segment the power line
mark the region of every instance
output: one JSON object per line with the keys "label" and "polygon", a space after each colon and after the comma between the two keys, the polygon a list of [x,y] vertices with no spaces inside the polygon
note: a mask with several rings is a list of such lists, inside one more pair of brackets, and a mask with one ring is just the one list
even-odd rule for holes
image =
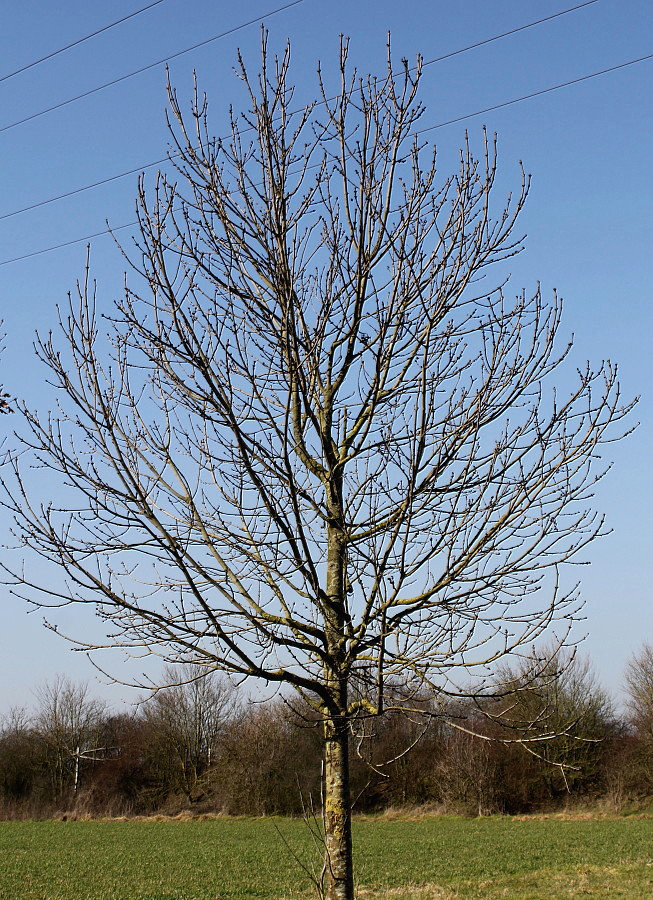
{"label": "power line", "polygon": [[34,203],[11,212],[0,215],[0,220],[8,219],[21,214],[79,194],[110,183],[133,174],[138,174],[148,169],[166,162],[175,157],[167,156],[143,166],[136,167],[105,178],[92,183]]}
{"label": "power line", "polygon": [[6,265],[23,260],[89,241],[95,238],[112,234],[115,232],[137,225],[138,221],[135,221],[118,226],[109,228],[89,234],[81,238],[74,239],[56,244],[38,251],[34,251],[23,255],[6,260],[0,261],[0,266]]}
{"label": "power line", "polygon": [[[125,177],[145,171],[168,161],[171,157],[167,156],[141,166],[133,168],[99,180],[89,184],[28,205],[0,216],[1,221],[21,214],[105,185]],[[446,60],[547,22],[570,13],[599,2],[599,0],[587,0],[587,1],[559,12],[493,36],[422,63],[424,67]]]}
{"label": "power line", "polygon": [[[492,111],[504,108],[573,85],[653,59],[653,53],[631,60],[530,93],[486,108],[429,126],[420,130],[420,134],[447,126]],[[139,224],[135,221],[64,242],[39,250],[1,261],[0,266],[20,261],[70,246],[85,242],[93,238],[111,234],[117,231]]]}
{"label": "power line", "polygon": [[451,119],[423,129],[416,133],[421,134],[490,112],[507,107],[570,86],[646,61],[653,59],[653,53],[582,76],[506,101],[485,108],[481,110]]}
{"label": "power line", "polygon": [[423,63],[424,67],[442,61],[449,59],[473,49],[476,49],[483,46],[505,37],[513,35],[530,28],[547,22],[570,13],[594,4],[600,0],[588,0],[577,5],[502,33],[467,46],[458,50],[450,52],[442,56],[435,58]]}
{"label": "power line", "polygon": [[90,33],[15,70],[3,76],[0,76],[0,84],[51,59],[119,25],[166,1],[164,0],[156,0],[143,7]]}
{"label": "power line", "polygon": [[173,60],[251,25],[262,21],[290,8],[305,2],[305,0],[294,0],[271,11],[258,16],[228,30],[154,62],[111,80],[101,85],[83,92],[73,97],[25,117],[7,125],[0,127],[0,134],[26,123],[34,120],[46,114],[65,107],[81,99],[85,98]]}

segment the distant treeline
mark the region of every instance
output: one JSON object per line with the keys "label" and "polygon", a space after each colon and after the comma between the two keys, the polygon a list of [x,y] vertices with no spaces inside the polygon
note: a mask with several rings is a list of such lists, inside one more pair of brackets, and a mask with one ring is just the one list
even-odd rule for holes
{"label": "distant treeline", "polygon": [[[165,686],[129,713],[113,713],[89,694],[88,688],[60,676],[37,691],[35,710],[12,710],[3,720],[0,735],[0,818],[32,818],[63,814],[108,816],[184,812],[242,815],[297,814],[320,810],[321,729],[316,712],[307,704],[281,698],[260,702],[245,701],[231,683],[217,675],[199,676],[199,670],[185,668],[180,673],[166,672]],[[559,808],[573,801],[600,801],[615,809],[653,794],[653,649],[646,646],[632,660],[625,675],[629,693],[627,710],[620,716],[586,661],[567,657],[556,667],[534,677],[526,662],[521,670],[500,672],[492,699],[439,702],[425,695],[409,697],[398,691],[385,716],[360,720],[351,757],[352,795],[358,812],[428,804],[446,811],[471,814],[532,812]]]}

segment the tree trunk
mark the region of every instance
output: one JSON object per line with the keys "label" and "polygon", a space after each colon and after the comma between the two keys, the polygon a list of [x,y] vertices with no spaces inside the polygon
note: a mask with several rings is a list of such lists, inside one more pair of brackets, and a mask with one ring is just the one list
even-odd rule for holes
{"label": "tree trunk", "polygon": [[[331,699],[325,710],[324,786],[325,868],[325,900],[354,900],[354,887],[352,853],[350,781],[349,774],[349,732],[348,699],[349,664],[347,657],[347,624],[349,620],[346,589],[346,531],[344,523],[342,469],[335,450],[336,443],[328,444],[331,449],[331,476],[326,493],[326,504],[328,517],[327,544],[326,590],[328,601],[325,612],[325,630],[328,652],[328,663],[325,669],[325,680]],[[325,431],[330,434],[331,419],[330,406],[331,399],[325,402]]]}
{"label": "tree trunk", "polygon": [[324,815],[326,848],[325,869],[325,900],[354,900],[354,888],[352,856],[351,809],[349,770],[349,734],[346,714],[335,719],[327,719],[325,724]]}

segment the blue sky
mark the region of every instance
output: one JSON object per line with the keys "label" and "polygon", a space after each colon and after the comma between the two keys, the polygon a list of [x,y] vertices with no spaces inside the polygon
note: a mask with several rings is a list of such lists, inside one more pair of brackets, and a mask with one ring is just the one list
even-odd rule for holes
{"label": "blue sky", "polygon": [[[434,130],[430,136],[441,146],[445,168],[467,128],[473,145],[480,147],[481,125],[499,134],[500,191],[517,186],[519,160],[533,176],[533,189],[522,225],[527,234],[526,250],[512,265],[514,290],[541,282],[545,293],[556,288],[566,300],[565,333],[575,333],[577,361],[610,359],[619,362],[624,397],[641,394],[638,433],[609,450],[615,468],[597,490],[596,505],[606,512],[613,534],[589,550],[590,566],[580,570],[587,618],[578,631],[605,685],[618,692],[626,659],[646,640],[653,641],[650,577],[653,524],[650,472],[652,453],[650,344],[653,331],[650,162],[653,142],[651,103],[653,59],[566,88]],[[41,110],[269,12],[282,2],[228,4],[206,0],[165,0],[151,10],[39,66],[0,82],[0,311],[7,337],[0,372],[5,386],[32,405],[47,405],[47,389],[31,348],[35,327],[44,332],[55,326],[57,308],[84,268],[85,242],[6,264],[2,262],[103,230],[107,218],[115,228],[134,219],[135,174],[13,217],[13,211],[165,157],[165,72],[161,66],[16,127],[6,127]],[[598,0],[580,10],[427,67],[423,80],[424,125],[435,125],[653,52],[653,18],[646,0]],[[351,37],[351,57],[362,71],[382,71],[388,29],[397,55],[430,60],[572,6],[569,2],[470,0],[464,4],[378,0],[306,0],[266,20],[276,45],[290,37],[300,100],[312,98],[316,59],[333,62],[341,32]],[[3,595],[0,605],[0,708],[31,702],[32,688],[61,670],[80,680],[96,676],[87,660],[42,626],[42,615]],[[110,3],[24,1],[6,6],[0,38],[0,77],[144,5],[144,0],[114,0]],[[208,95],[214,129],[223,129],[230,101],[237,106],[241,95],[231,70],[239,47],[255,69],[258,58],[259,27],[256,23],[172,61],[170,74],[183,102],[191,97],[193,68]],[[124,264],[110,237],[92,240],[93,269],[100,285],[100,302],[106,309],[119,292]],[[63,626],[92,627],[82,615],[69,611],[61,619]],[[95,687],[107,699],[127,695],[124,689]],[[0,423],[7,430],[18,425],[15,417]]]}

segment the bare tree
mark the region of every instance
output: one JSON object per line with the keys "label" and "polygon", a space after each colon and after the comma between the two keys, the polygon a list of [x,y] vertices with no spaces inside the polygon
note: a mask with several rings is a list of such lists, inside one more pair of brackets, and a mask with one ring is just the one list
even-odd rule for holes
{"label": "bare tree", "polygon": [[637,732],[646,743],[653,747],[653,646],[645,642],[641,649],[629,660],[626,670],[625,679],[628,692],[628,705],[632,720]]}
{"label": "bare tree", "polygon": [[88,685],[74,683],[64,676],[58,676],[51,682],[45,683],[36,692],[38,704],[34,719],[34,727],[43,745],[46,765],[51,785],[51,798],[60,801],[70,786],[75,794],[78,789],[80,761],[85,758],[94,758],[88,754],[96,748],[106,710],[104,704],[88,696]]}
{"label": "bare tree", "polygon": [[262,703],[255,703],[241,709],[241,715],[233,721],[224,738],[213,781],[220,806],[225,812],[257,816],[266,815],[302,814],[304,805],[311,809],[313,797],[319,798],[321,744],[316,734],[320,722],[316,720],[314,728],[307,720],[308,709],[302,719],[285,701],[279,699]]}
{"label": "bare tree", "polygon": [[637,773],[637,779],[648,793],[653,785],[653,646],[645,642],[640,650],[632,656],[627,665],[625,675],[627,694],[627,708],[637,741],[636,751],[633,755]]}
{"label": "bare tree", "polygon": [[179,671],[167,667],[161,689],[156,691],[144,705],[145,718],[158,742],[172,760],[177,774],[177,786],[183,790],[189,801],[193,801],[202,777],[216,760],[218,742],[237,710],[237,701],[233,687],[224,679],[219,679],[215,673],[207,674],[202,666],[186,665]]}
{"label": "bare tree", "polygon": [[464,729],[451,727],[444,749],[435,764],[440,786],[439,798],[448,811],[482,816],[497,812],[497,770],[496,747],[493,742],[479,738],[477,733],[488,727],[487,723],[478,712],[475,719],[473,714],[458,720],[464,722]]}
{"label": "bare tree", "polygon": [[0,721],[0,815],[4,818],[14,812],[15,807],[28,799],[32,791],[38,768],[30,719],[26,710],[20,707],[13,707]]}
{"label": "bare tree", "polygon": [[[128,258],[135,272],[112,316],[108,351],[99,336],[94,287],[88,272],[61,321],[66,354],[47,336],[37,348],[62,396],[60,410],[46,417],[24,410],[31,432],[6,484],[17,536],[24,547],[62,567],[69,577],[58,593],[16,568],[14,591],[39,603],[92,603],[106,622],[112,644],[294,688],[319,711],[324,723],[325,892],[329,900],[353,897],[348,747],[352,720],[384,713],[384,685],[404,683],[403,699],[427,684],[442,696],[485,691],[493,662],[532,642],[556,621],[561,642],[579,607],[578,591],[564,576],[564,566],[602,531],[602,519],[587,506],[592,484],[605,472],[596,457],[626,412],[612,364],[568,370],[569,345],[556,346],[562,306],[535,293],[507,295],[503,273],[490,285],[483,276],[522,248],[515,226],[529,190],[526,175],[516,193],[495,208],[496,147],[486,136],[478,159],[466,138],[455,173],[440,179],[434,150],[420,134],[420,62],[393,71],[390,55],[385,76],[362,78],[350,69],[345,41],[333,97],[319,71],[317,102],[297,111],[294,105],[289,48],[277,59],[264,41],[262,69],[253,79],[239,57],[237,72],[246,95],[246,112],[232,115],[229,138],[212,138],[205,99],[197,91],[188,116],[170,89],[172,153],[178,181],[159,174],[151,191],[141,180],[137,204],[140,234]],[[62,502],[42,505],[23,473],[27,450],[65,485]],[[369,686],[365,696],[349,697],[352,677]]]}
{"label": "bare tree", "polygon": [[504,712],[491,712],[491,716],[498,719],[505,732],[517,732],[527,738],[530,732],[538,741],[530,747],[536,759],[536,780],[547,790],[549,797],[597,786],[603,776],[602,764],[607,754],[607,743],[617,734],[617,719],[612,699],[600,684],[589,659],[574,651],[544,646],[539,653],[533,653],[514,666],[502,666],[497,681],[497,701]]}

